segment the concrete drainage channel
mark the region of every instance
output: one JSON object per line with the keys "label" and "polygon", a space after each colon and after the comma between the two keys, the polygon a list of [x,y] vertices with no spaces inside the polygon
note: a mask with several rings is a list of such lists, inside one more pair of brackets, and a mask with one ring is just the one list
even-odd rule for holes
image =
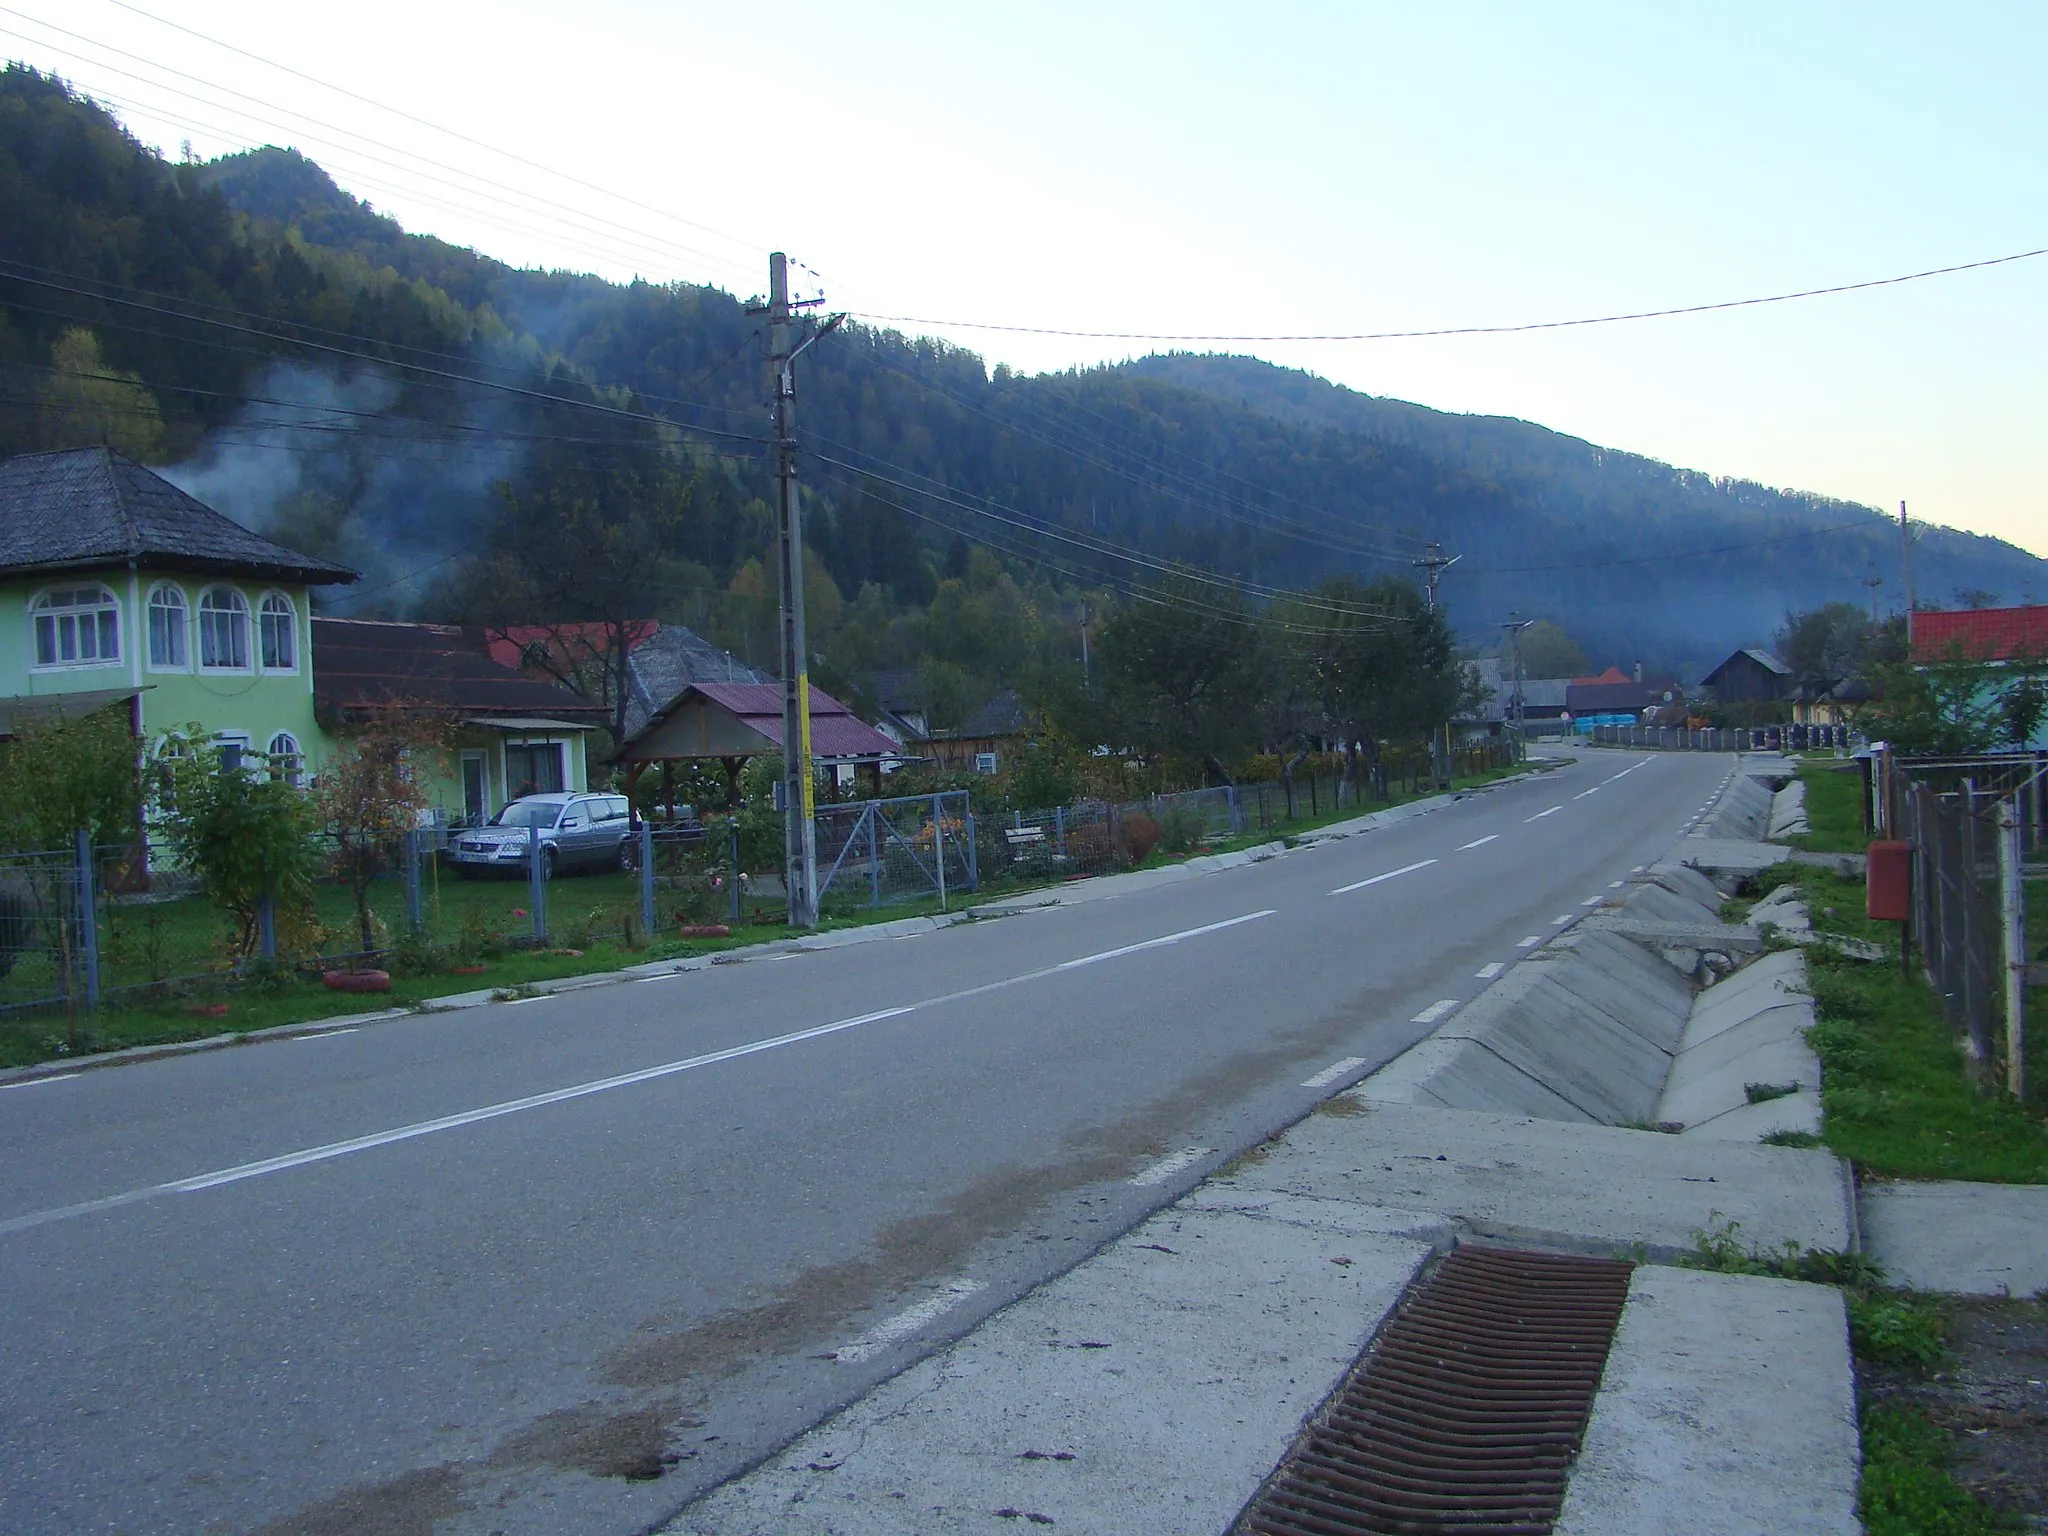
{"label": "concrete drainage channel", "polygon": [[1628,1289],[1631,1266],[1623,1262],[1463,1247],[1444,1257],[1381,1331],[1370,1352],[1343,1382],[1236,1528],[1242,1536],[1364,1536],[1455,1528],[1470,1533],[1548,1532],[1558,1513]]}
{"label": "concrete drainage channel", "polygon": [[[1775,792],[1744,765],[1698,820],[1719,835],[1691,837],[1516,966],[1407,1054],[1225,1166],[1079,1265],[903,1371],[748,1475],[711,1492],[668,1529],[694,1536],[896,1536],[911,1529],[988,1535],[1040,1525],[1098,1536],[1475,1531],[1611,1536],[1680,1529],[1706,1536],[1854,1534],[1859,1451],[1844,1301],[1833,1287],[1682,1267],[1707,1230],[1758,1248],[1856,1249],[1855,1209],[1844,1163],[1819,1148],[1759,1144],[1769,1132],[1818,1127],[1818,1076],[1800,1034],[1812,1014],[1799,953],[1770,953],[1765,931],[1720,920],[1721,891],[1689,858],[1731,883],[1785,855],[1753,841],[1768,824]],[[1794,931],[1804,915],[1784,900],[1763,915]]]}

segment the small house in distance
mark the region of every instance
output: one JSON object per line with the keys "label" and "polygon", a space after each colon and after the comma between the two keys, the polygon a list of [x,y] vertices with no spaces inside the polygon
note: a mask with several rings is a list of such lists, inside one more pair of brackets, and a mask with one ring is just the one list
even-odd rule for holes
{"label": "small house in distance", "polygon": [[1029,715],[1021,697],[1015,689],[1004,689],[975,710],[962,724],[958,731],[934,733],[925,743],[927,752],[944,768],[994,774],[1009,766],[1029,731]]}
{"label": "small house in distance", "polygon": [[1711,690],[1716,703],[1722,706],[1748,706],[1751,710],[1777,704],[1791,697],[1796,681],[1789,666],[1769,651],[1759,647],[1745,647],[1735,651],[1702,679],[1703,686]]}

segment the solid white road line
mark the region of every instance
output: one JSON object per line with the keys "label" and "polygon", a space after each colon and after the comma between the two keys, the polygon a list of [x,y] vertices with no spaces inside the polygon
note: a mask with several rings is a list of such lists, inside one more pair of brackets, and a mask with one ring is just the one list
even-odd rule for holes
{"label": "solid white road line", "polygon": [[405,1141],[749,1056],[1051,976],[1064,970],[1222,930],[1275,914],[1275,908],[1263,910],[930,998],[643,1069],[573,1085],[404,1126],[87,1201],[0,1220],[1,1235],[169,1194],[192,1193]]}
{"label": "solid white road line", "polygon": [[1412,1022],[1426,1024],[1433,1024],[1460,1006],[1458,999],[1439,999],[1413,1017]]}
{"label": "solid white road line", "polygon": [[1324,1069],[1302,1083],[1303,1088],[1318,1089],[1327,1087],[1350,1073],[1367,1064],[1367,1058],[1352,1057],[1341,1060]]}
{"label": "solid white road line", "polygon": [[1464,845],[1460,845],[1459,851],[1466,851],[1478,848],[1498,839],[1501,834],[1488,834]]}
{"label": "solid white road line", "polygon": [[1549,808],[1525,820],[1525,824],[1547,817],[1563,809],[1563,805],[1557,805]]}
{"label": "solid white road line", "polygon": [[1433,859],[1426,859],[1421,861],[1334,889],[1328,894],[1335,895],[1345,894],[1375,885],[1435,864],[1439,860]]}
{"label": "solid white road line", "polygon": [[11,1089],[19,1089],[30,1088],[73,1079],[83,1075],[77,1072],[70,1072],[1,1085],[0,1088]]}
{"label": "solid white road line", "polygon": [[1490,962],[1475,973],[1476,979],[1490,980],[1499,975],[1504,968],[1504,964],[1500,962]]}
{"label": "solid white road line", "polygon": [[1052,970],[1063,971],[1097,963],[1109,959],[1181,942],[1186,939],[1220,931],[1275,914],[1278,909],[1264,909],[1251,913],[1059,963]]}
{"label": "solid white road line", "polygon": [[1516,948],[1532,948],[1544,942],[1540,935],[1531,935],[1517,941]]}
{"label": "solid white road line", "polygon": [[833,1358],[843,1364],[860,1363],[920,1331],[945,1313],[984,1288],[983,1282],[962,1279],[948,1284],[937,1294],[908,1308],[883,1322],[856,1340],[834,1351]]}
{"label": "solid white road line", "polygon": [[356,1032],[358,1026],[346,1026],[337,1028],[313,1032],[292,1037],[298,1040],[316,1040]]}
{"label": "solid white road line", "polygon": [[1211,1154],[1215,1149],[1203,1147],[1190,1147],[1165,1156],[1143,1169],[1128,1180],[1131,1185],[1145,1187],[1159,1185]]}

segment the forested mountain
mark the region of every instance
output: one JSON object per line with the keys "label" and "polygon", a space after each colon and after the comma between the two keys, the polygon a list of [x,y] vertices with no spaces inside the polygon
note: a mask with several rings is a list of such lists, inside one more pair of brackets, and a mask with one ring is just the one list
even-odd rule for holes
{"label": "forested mountain", "polygon": [[[666,455],[694,478],[666,530],[657,607],[766,661],[765,386],[758,319],[723,291],[527,271],[398,227],[293,151],[269,148],[202,165],[168,165],[59,82],[13,67],[0,77],[0,452],[94,435],[117,438],[232,514],[371,570],[353,612],[476,613],[504,535],[503,505],[565,455]],[[1896,528],[1872,509],[1693,474],[1508,419],[1457,416],[1360,394],[1244,357],[1169,355],[1106,368],[1023,378],[946,344],[851,325],[806,354],[800,384],[810,538],[824,565],[823,673],[851,687],[881,666],[922,667],[962,699],[1007,681],[1032,660],[1075,651],[1081,605],[1166,561],[1205,566],[1255,596],[1343,575],[1408,575],[1426,539],[1464,557],[1443,588],[1451,620],[1469,639],[1489,635],[1510,610],[1560,621],[1596,658],[1698,671],[1736,644],[1764,642],[1789,609],[1862,598],[1869,563],[1899,593]],[[2000,541],[1933,530],[1915,550],[1920,591],[2048,598],[2048,564]]]}

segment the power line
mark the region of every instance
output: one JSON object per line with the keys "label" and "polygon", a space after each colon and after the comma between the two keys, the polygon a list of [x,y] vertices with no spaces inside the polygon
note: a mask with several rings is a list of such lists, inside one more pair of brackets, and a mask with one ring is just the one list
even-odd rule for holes
{"label": "power line", "polygon": [[750,254],[766,250],[765,245],[680,216],[482,140],[371,98],[163,17],[124,0],[106,0],[110,4],[211,45],[355,101],[592,192],[737,245]]}
{"label": "power line", "polygon": [[1498,325],[1474,325],[1403,331],[1328,333],[1223,334],[1219,333],[1164,333],[1071,329],[952,319],[887,315],[855,310],[856,317],[878,323],[1089,339],[1178,342],[1265,343],[1377,341],[1511,334],[1601,325],[1761,306],[1890,286],[2028,260],[2048,254],[2048,246],[2016,253],[1882,278],[1748,298],[1562,320]]}

